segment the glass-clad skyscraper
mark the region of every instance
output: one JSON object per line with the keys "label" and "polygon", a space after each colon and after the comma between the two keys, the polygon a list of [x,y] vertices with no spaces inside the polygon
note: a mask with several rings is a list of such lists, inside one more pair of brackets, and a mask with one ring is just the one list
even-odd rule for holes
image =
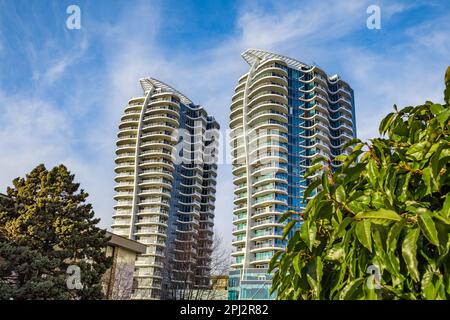
{"label": "glass-clad skyscraper", "polygon": [[310,66],[294,59],[261,50],[250,49],[241,54],[251,69],[239,79],[231,103],[230,124],[234,182],[234,201],[232,269],[230,273],[229,299],[270,299],[271,274],[267,274],[268,263],[275,252],[284,248],[285,244],[281,239],[283,224],[278,222],[281,215],[288,210],[302,212],[306,206],[302,199],[306,188],[314,177],[304,178],[307,169],[315,157],[322,155],[330,159],[336,168],[339,164],[334,158],[345,151],[341,147],[356,135],[354,101],[353,91],[350,86],[336,75],[329,76],[317,66]]}
{"label": "glass-clad skyscraper", "polygon": [[116,155],[116,194],[112,229],[114,233],[136,240],[147,245],[147,253],[137,256],[133,285],[133,299],[175,299],[177,293],[187,288],[196,289],[210,286],[210,264],[213,236],[216,182],[218,138],[219,125],[203,108],[195,104],[181,93],[161,81],[151,78],[140,79],[144,96],[131,99],[126,106],[119,125]]}

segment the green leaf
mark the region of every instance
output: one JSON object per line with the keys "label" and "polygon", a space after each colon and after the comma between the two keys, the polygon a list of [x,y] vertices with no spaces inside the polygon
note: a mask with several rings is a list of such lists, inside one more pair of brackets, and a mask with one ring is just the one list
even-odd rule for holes
{"label": "green leaf", "polygon": [[442,105],[438,104],[433,104],[430,108],[431,112],[435,115],[436,115],[443,111],[444,109],[444,107]]}
{"label": "green leaf", "polygon": [[345,203],[346,195],[345,189],[343,185],[339,185],[336,190],[335,193],[335,197],[337,202],[341,203]]}
{"label": "green leaf", "polygon": [[400,220],[402,221],[397,222],[393,225],[389,231],[387,239],[387,248],[390,253],[394,253],[397,247],[397,244],[398,238],[406,222],[405,220]]}
{"label": "green leaf", "polygon": [[358,143],[361,143],[361,140],[357,138],[354,138],[344,144],[341,148],[344,150]]}
{"label": "green leaf", "polygon": [[279,223],[283,223],[283,222],[294,214],[295,214],[295,211],[291,210],[286,211],[281,217],[280,216]]}
{"label": "green leaf", "polygon": [[394,118],[395,118],[395,113],[389,113],[381,122],[379,127],[379,131],[381,135],[385,134]]}
{"label": "green leaf", "polygon": [[321,180],[319,179],[317,179],[315,180],[309,184],[307,188],[304,193],[303,201],[306,201],[307,199],[316,188],[321,184]]}
{"label": "green leaf", "polygon": [[417,253],[417,241],[420,234],[420,228],[414,228],[408,230],[407,234],[402,244],[402,256],[406,264],[408,270],[411,275],[416,282],[420,281],[419,280],[418,262],[416,257]]}
{"label": "green leaf", "polygon": [[338,230],[338,234],[341,234],[353,220],[351,217],[346,217],[346,219],[345,217],[339,226]]}
{"label": "green leaf", "polygon": [[361,286],[364,282],[364,278],[359,278],[352,281],[351,281],[344,287],[339,296],[339,299],[344,300],[349,300],[354,299],[354,296],[357,290],[361,288]]}
{"label": "green leaf", "polygon": [[393,221],[399,221],[402,219],[400,215],[398,215],[395,211],[387,209],[381,208],[375,211],[363,212],[359,213],[354,217],[357,219],[375,219]]}
{"label": "green leaf", "polygon": [[371,252],[372,252],[372,247],[371,228],[371,224],[369,220],[364,220],[357,222],[355,231],[358,239],[362,245],[366,248]]}
{"label": "green leaf", "polygon": [[423,170],[422,178],[426,186],[426,194],[432,194],[432,171],[430,167],[428,167],[424,169]]}
{"label": "green leaf", "polygon": [[447,123],[450,117],[450,109],[447,109],[438,114],[437,117],[437,118],[440,124],[443,126]]}
{"label": "green leaf", "polygon": [[283,228],[282,235],[282,240],[285,240],[287,235],[288,235],[291,230],[297,222],[298,221],[291,221]]}
{"label": "green leaf", "polygon": [[377,165],[375,160],[371,159],[370,159],[367,165],[367,176],[372,187],[374,187],[376,186],[376,182],[379,176],[379,173]]}
{"label": "green leaf", "polygon": [[316,238],[317,228],[316,223],[313,221],[306,220],[302,225],[300,229],[300,231],[301,237],[309,249],[311,252]]}
{"label": "green leaf", "polygon": [[300,264],[301,262],[300,260],[301,256],[302,255],[298,254],[294,257],[292,264],[293,262],[293,266],[295,271],[298,275],[301,275],[301,268]]}
{"label": "green leaf", "polygon": [[441,212],[443,216],[448,218],[450,215],[450,193],[447,193]]}
{"label": "green leaf", "polygon": [[277,251],[272,257],[270,262],[269,265],[268,272],[272,272],[277,265],[278,263],[278,259],[282,254],[284,252],[280,251]]}
{"label": "green leaf", "polygon": [[323,174],[322,175],[322,186],[325,192],[328,193],[329,193],[328,171],[329,170],[324,170]]}
{"label": "green leaf", "polygon": [[307,178],[313,175],[319,170],[323,168],[323,164],[320,164],[320,163],[309,167],[306,172],[304,176],[304,178]]}
{"label": "green leaf", "polygon": [[328,158],[325,157],[321,155],[318,156],[311,161],[310,166],[313,166],[317,164],[321,164],[328,161]]}
{"label": "green leaf", "polygon": [[420,227],[420,228],[427,239],[433,244],[439,247],[439,243],[438,236],[435,224],[432,218],[432,217],[428,211],[426,211],[419,215],[419,218],[418,223]]}
{"label": "green leaf", "polygon": [[343,248],[340,244],[339,246],[332,247],[327,253],[325,258],[326,260],[335,261],[341,260],[344,256],[345,253]]}

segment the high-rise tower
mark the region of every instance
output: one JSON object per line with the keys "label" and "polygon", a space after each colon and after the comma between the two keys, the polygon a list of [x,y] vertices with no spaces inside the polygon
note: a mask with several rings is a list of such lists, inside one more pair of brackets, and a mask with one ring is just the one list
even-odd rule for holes
{"label": "high-rise tower", "polygon": [[134,287],[133,298],[138,299],[169,299],[180,290],[188,288],[196,289],[209,286],[209,267],[213,236],[215,192],[217,164],[218,132],[219,124],[201,108],[175,89],[153,78],[140,79],[144,96],[131,99],[125,108],[119,127],[116,154],[116,194],[114,198],[116,202],[112,228],[114,233],[134,239],[147,245],[147,252],[139,256],[135,262]]}
{"label": "high-rise tower", "polygon": [[336,75],[330,77],[322,70],[316,66],[310,66],[291,58],[260,50],[250,49],[241,54],[251,69],[239,79],[232,99],[230,119],[232,157],[235,190],[233,232],[233,260],[230,276],[229,299],[270,299],[269,290],[271,283],[271,276],[267,273],[268,263],[276,251],[283,250],[285,243],[280,240],[284,224],[278,222],[281,215],[288,210],[302,212],[307,204],[302,201],[304,192],[313,177],[304,178],[307,169],[314,158],[320,155],[327,157],[335,167],[340,165],[334,158],[345,151],[341,147],[356,135],[353,89]]}

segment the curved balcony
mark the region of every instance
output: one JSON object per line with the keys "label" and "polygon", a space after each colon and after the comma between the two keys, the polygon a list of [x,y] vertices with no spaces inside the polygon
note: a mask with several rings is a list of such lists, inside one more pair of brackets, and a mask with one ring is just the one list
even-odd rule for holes
{"label": "curved balcony", "polygon": [[268,142],[266,143],[262,143],[258,145],[249,147],[250,151],[249,150],[250,159],[254,158],[255,157],[255,153],[259,153],[259,151],[264,151],[262,152],[263,154],[270,153],[279,153],[286,154],[288,153],[288,149],[287,144]]}
{"label": "curved balcony", "polygon": [[119,228],[122,227],[130,227],[131,223],[131,220],[125,221],[117,221],[115,218],[114,221],[112,225],[111,226],[112,228],[119,227]]}
{"label": "curved balcony", "polygon": [[261,155],[254,157],[253,156],[250,160],[250,165],[254,166],[258,164],[264,164],[276,162],[279,163],[288,163],[287,154],[275,152],[268,152]]}
{"label": "curved balcony", "polygon": [[243,106],[239,107],[241,108],[237,107],[232,109],[229,116],[229,120],[233,120],[234,119],[238,116],[242,114],[243,110]]}
{"label": "curved balcony", "polygon": [[280,143],[288,143],[288,138],[287,134],[272,130],[262,130],[259,132],[253,132],[254,136],[249,136],[249,145],[251,146],[256,142],[266,142],[270,140],[271,141],[276,141]]}
{"label": "curved balcony", "polygon": [[161,188],[151,188],[147,189],[141,189],[139,193],[137,194],[141,197],[150,196],[161,196],[161,198],[165,197],[170,199],[171,197],[171,190],[167,189],[168,190],[165,190]]}
{"label": "curved balcony", "polygon": [[236,117],[228,123],[230,123],[230,128],[234,128],[235,126],[239,124],[243,124],[243,116],[241,113],[241,115]]}
{"label": "curved balcony", "polygon": [[262,91],[255,94],[250,95],[249,97],[248,108],[250,109],[254,106],[264,101],[275,101],[282,104],[286,105],[288,104],[288,100],[287,96],[283,94],[272,89],[273,90]]}
{"label": "curved balcony", "polygon": [[239,82],[236,86],[234,90],[235,94],[236,93],[239,91],[244,89],[245,87],[246,81],[241,81],[243,82]]}
{"label": "curved balcony", "polygon": [[282,185],[277,186],[273,186],[272,183],[268,183],[266,187],[262,186],[259,187],[254,189],[253,192],[252,197],[257,197],[266,195],[271,194],[277,194],[286,195],[288,194],[287,189],[287,185],[285,186],[280,186]]}
{"label": "curved balcony", "polygon": [[162,148],[160,149],[154,149],[146,150],[140,153],[139,156],[142,160],[142,161],[152,159],[159,158],[155,160],[165,159],[171,163],[172,163],[176,160],[172,150]]}
{"label": "curved balcony", "polygon": [[132,182],[120,182],[115,185],[114,190],[118,192],[119,191],[133,190],[134,188],[134,181]]}
{"label": "curved balcony", "polygon": [[275,198],[269,199],[265,199],[256,201],[250,206],[254,209],[265,207],[272,205],[287,205],[287,201],[285,200],[281,200],[274,197]]}
{"label": "curved balcony", "polygon": [[143,102],[139,104],[135,104],[127,105],[124,110],[124,117],[125,115],[134,114],[139,115],[141,111],[143,104]]}
{"label": "curved balcony", "polygon": [[231,256],[235,257],[242,256],[245,254],[244,248],[243,247],[240,251],[236,251],[238,250],[232,252],[231,255]]}
{"label": "curved balcony", "polygon": [[256,113],[249,117],[248,124],[249,126],[253,127],[258,125],[258,123],[263,122],[269,120],[271,120],[283,123],[288,123],[288,120],[287,115],[277,111],[273,110],[267,110],[263,111],[260,111]]}
{"label": "curved balcony", "polygon": [[171,115],[167,113],[155,113],[157,114],[146,115],[143,119],[144,126],[147,126],[152,124],[153,123],[157,123],[163,121],[167,123],[169,123],[175,127],[179,127],[179,121],[177,116]]}
{"label": "curved balcony", "polygon": [[124,121],[137,118],[140,117],[141,110],[141,106],[137,107],[134,106],[133,108],[127,108],[125,112],[123,114],[121,118],[121,122]]}
{"label": "curved balcony", "polygon": [[270,205],[267,206],[254,211],[252,218],[252,219],[256,219],[268,217],[280,216],[280,217],[285,213],[283,212],[276,211],[274,207]]}
{"label": "curved balcony", "polygon": [[284,96],[288,96],[288,90],[286,85],[277,83],[278,82],[262,82],[257,86],[253,86],[250,90],[248,95],[250,99],[254,99],[252,98],[258,96],[259,93],[264,92],[270,91],[275,92]]}
{"label": "curved balcony", "polygon": [[170,188],[172,187],[172,183],[171,182],[164,179],[143,179],[142,177],[142,179],[138,184],[141,188],[145,186],[152,186],[156,185],[161,186],[168,188]]}
{"label": "curved balcony", "polygon": [[114,196],[113,199],[117,201],[120,200],[134,199],[133,198],[134,193],[133,192],[119,191],[121,192],[117,192]]}
{"label": "curved balcony", "polygon": [[177,141],[177,137],[173,134],[173,131],[154,131],[150,130],[150,131],[146,133],[141,135],[141,143],[155,139],[159,139],[160,140],[162,139],[170,141],[174,143],[178,142]]}
{"label": "curved balcony", "polygon": [[250,265],[265,264],[266,264],[270,263],[271,259],[272,258],[263,258],[261,259],[256,259],[249,262]]}
{"label": "curved balcony", "polygon": [[117,163],[117,165],[114,170],[116,172],[114,173],[127,172],[133,170],[134,170],[135,164],[134,162],[119,162],[121,163]]}
{"label": "curved balcony", "polygon": [[134,152],[136,148],[136,144],[129,143],[131,144],[124,144],[118,145],[116,150],[116,154],[122,153],[132,153]]}
{"label": "curved balcony", "polygon": [[157,113],[166,113],[174,116],[178,118],[179,118],[179,107],[177,104],[176,106],[170,105],[163,105],[153,104],[155,105],[150,105],[146,108],[145,112],[145,116]]}
{"label": "curved balcony", "polygon": [[274,100],[265,100],[253,106],[252,107],[248,112],[248,116],[250,117],[255,115],[254,114],[264,110],[272,110],[280,113],[286,115],[288,114],[288,109],[287,105]]}
{"label": "curved balcony", "polygon": [[244,96],[245,91],[243,90],[241,90],[239,91],[234,94],[233,95],[231,99],[232,102],[234,102],[243,98]]}
{"label": "curved balcony", "polygon": [[242,110],[243,106],[244,97],[243,96],[238,98],[240,99],[236,99],[238,100],[232,102],[230,106],[231,113],[233,113],[235,110],[240,109]]}
{"label": "curved balcony", "polygon": [[[144,169],[144,167],[140,168],[142,169],[139,173],[139,177],[142,179],[159,177],[157,178],[164,178],[170,181],[172,181],[173,177],[173,173],[169,170],[168,171],[166,166],[166,168],[159,167],[163,165],[165,163],[160,163],[156,162],[151,165],[150,164],[148,169]],[[157,165],[157,167],[153,167],[153,165]],[[144,165],[148,165],[147,163]]]}
{"label": "curved balcony", "polygon": [[137,127],[139,123],[139,117],[135,118],[129,119],[124,120],[119,123],[119,130],[122,129],[132,127]]}
{"label": "curved balcony", "polygon": [[[268,72],[269,73],[273,73],[282,77],[286,77],[286,79],[288,75],[287,71],[281,68],[274,66],[267,66],[261,65],[255,73],[252,78],[252,82],[260,78],[257,77],[259,77],[264,73]],[[274,61],[272,61],[267,61],[267,63],[270,63]],[[283,63],[280,61],[276,63]]]}
{"label": "curved balcony", "polygon": [[115,182],[132,181],[134,180],[134,172],[121,172],[115,176]]}
{"label": "curved balcony", "polygon": [[122,209],[131,208],[133,204],[133,202],[131,201],[119,201],[114,205],[114,209],[116,210],[118,209]]}
{"label": "curved balcony", "polygon": [[284,250],[284,246],[277,244],[278,245],[272,244],[266,244],[268,245],[254,246],[250,251],[251,253],[255,253],[267,251],[282,251]]}
{"label": "curved balcony", "polygon": [[143,127],[142,129],[143,135],[148,133],[149,131],[156,130],[172,132],[177,129],[177,126],[167,121],[165,122],[154,122],[146,123]]}
{"label": "curved balcony", "polygon": [[117,138],[116,145],[118,146],[124,144],[135,144],[136,142],[137,136],[135,135],[130,135],[120,134],[122,135],[118,135],[118,140]]}
{"label": "curved balcony", "polygon": [[276,227],[282,228],[286,225],[285,224],[275,221],[274,218],[269,218],[271,219],[265,219],[267,220],[257,222],[255,221],[251,227],[251,230],[256,230],[268,228],[273,227],[271,228]]}
{"label": "curved balcony", "polygon": [[148,218],[148,217],[138,219],[135,223],[136,226],[140,226],[155,225],[161,226],[167,228],[168,226],[168,221],[165,219],[161,219],[159,215],[158,217],[156,214],[156,216],[152,218]]}
{"label": "curved balcony", "polygon": [[282,133],[288,133],[288,129],[287,124],[270,119],[265,121],[260,121],[256,123],[255,124],[247,134],[252,137],[256,131],[260,130],[266,130],[275,129],[281,132]]}
{"label": "curved balcony", "polygon": [[132,127],[128,128],[124,128],[120,130],[119,131],[117,137],[118,137],[118,141],[121,137],[126,136],[135,136],[137,132],[138,127]]}
{"label": "curved balcony", "polygon": [[279,75],[277,73],[265,72],[265,75],[261,76],[258,78],[253,80],[252,84],[249,86],[249,90],[251,90],[256,87],[266,82],[274,82],[282,86],[286,87],[288,86],[288,82],[287,77]]}
{"label": "curved balcony", "polygon": [[116,218],[128,218],[132,216],[133,215],[131,211],[132,210],[122,209],[120,210],[116,210],[112,217],[115,219]]}
{"label": "curved balcony", "polygon": [[253,172],[251,173],[252,177],[256,177],[260,175],[262,175],[266,173],[277,173],[275,172],[283,173],[287,173],[287,165],[283,164],[276,161],[275,162],[269,163],[263,165],[255,166]]}
{"label": "curved balcony", "polygon": [[251,239],[251,241],[258,241],[272,239],[281,239],[282,236],[281,235],[277,235],[274,231],[270,231],[270,232],[258,234],[258,235],[255,234]]}
{"label": "curved balcony", "polygon": [[287,183],[287,177],[282,174],[277,172],[272,172],[276,170],[270,170],[268,174],[260,175],[252,174],[253,178],[253,182],[252,187],[256,187],[269,183],[269,182],[274,183]]}
{"label": "curved balcony", "polygon": [[146,150],[153,149],[159,149],[166,148],[169,150],[173,150],[175,147],[173,142],[166,140],[158,140],[154,139],[156,140],[150,140],[143,142],[141,142],[140,146],[143,152]]}
{"label": "curved balcony", "polygon": [[169,216],[169,212],[168,212],[166,207],[163,208],[157,204],[156,205],[150,208],[148,207],[144,209],[139,210],[136,214],[138,217],[138,219],[141,218],[143,219],[148,217],[158,216],[163,217],[161,218],[167,219]]}

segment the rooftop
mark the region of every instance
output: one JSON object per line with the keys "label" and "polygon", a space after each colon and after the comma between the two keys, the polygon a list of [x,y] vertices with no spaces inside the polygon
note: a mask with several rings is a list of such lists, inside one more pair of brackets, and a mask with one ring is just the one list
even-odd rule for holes
{"label": "rooftop", "polygon": [[309,67],[308,65],[304,63],[299,61],[285,56],[270,52],[262,50],[256,49],[249,49],[242,53],[242,56],[247,63],[251,65],[257,59],[267,60],[268,59],[279,59],[287,63],[288,66],[294,68],[300,69],[306,67],[310,68]]}
{"label": "rooftop", "polygon": [[140,82],[142,87],[145,93],[154,87],[157,88],[161,88],[168,91],[173,93],[180,97],[182,103],[186,105],[189,105],[194,103],[188,98],[177,90],[172,87],[169,85],[159,80],[153,78],[147,77],[149,78],[144,78],[140,79]]}
{"label": "rooftop", "polygon": [[[245,61],[251,66],[257,59],[265,60],[272,59],[278,59],[283,61],[291,68],[302,70],[306,69],[311,69],[312,66],[309,65],[295,59],[289,57],[274,53],[258,49],[247,49],[242,55]],[[322,72],[327,75],[327,76],[330,81],[334,81],[338,80],[344,83],[348,84],[340,78],[337,74],[330,76],[323,70],[319,66],[315,65],[313,66]]]}

